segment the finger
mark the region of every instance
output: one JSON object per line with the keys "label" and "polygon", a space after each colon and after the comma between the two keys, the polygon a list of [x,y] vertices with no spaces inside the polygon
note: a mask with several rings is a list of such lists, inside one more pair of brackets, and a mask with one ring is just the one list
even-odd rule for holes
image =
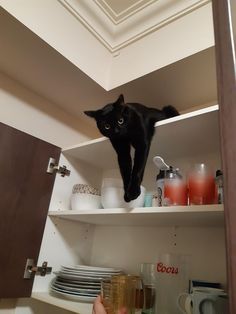
{"label": "finger", "polygon": [[93,309],[94,307],[94,314],[106,314],[105,308],[104,307],[101,301],[101,296],[99,296],[101,295],[97,296],[94,302]]}
{"label": "finger", "polygon": [[94,302],[97,303],[102,303],[101,295],[98,295],[95,300]]}
{"label": "finger", "polygon": [[[94,304],[93,302],[92,314],[95,314],[95,311]],[[95,301],[94,300],[94,302],[95,302]]]}
{"label": "finger", "polygon": [[119,314],[128,314],[127,308],[124,307],[120,309],[118,313]]}

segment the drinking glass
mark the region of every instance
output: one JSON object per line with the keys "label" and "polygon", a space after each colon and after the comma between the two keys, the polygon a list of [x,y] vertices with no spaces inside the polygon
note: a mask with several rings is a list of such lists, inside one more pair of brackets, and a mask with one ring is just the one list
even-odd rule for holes
{"label": "drinking glass", "polygon": [[142,263],[140,269],[140,276],[142,280],[143,286],[143,303],[142,314],[155,314],[156,312],[156,295],[157,277],[156,264],[150,263]]}
{"label": "drinking glass", "polygon": [[159,254],[157,261],[156,268],[156,275],[157,281],[156,292],[157,290],[156,299],[156,313],[165,314],[179,314],[180,312],[177,306],[177,302],[179,294],[188,291],[189,273],[189,269],[190,255],[173,254],[167,253],[165,254]]}
{"label": "drinking glass", "polygon": [[166,178],[164,182],[164,205],[167,206],[186,205],[187,205],[188,200],[187,195],[188,197],[187,189],[187,185],[183,179],[175,178],[177,179],[170,179]]}
{"label": "drinking glass", "polygon": [[212,172],[207,168],[205,164],[201,163],[202,164],[196,164],[189,174],[188,184],[189,190],[189,204],[192,205],[200,205],[211,204],[215,203],[216,187],[214,177]]}
{"label": "drinking glass", "polygon": [[141,293],[141,280],[139,276],[125,275],[115,275],[117,276],[112,276],[110,280],[103,280],[101,284],[101,295],[103,304],[107,313],[110,314],[117,314],[124,309],[126,314],[131,314],[137,313],[137,311],[140,307]]}

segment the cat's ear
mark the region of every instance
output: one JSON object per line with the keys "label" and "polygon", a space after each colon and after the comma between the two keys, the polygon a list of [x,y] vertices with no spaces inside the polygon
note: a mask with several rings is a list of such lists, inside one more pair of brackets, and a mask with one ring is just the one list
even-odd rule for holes
{"label": "cat's ear", "polygon": [[125,104],[124,99],[124,97],[122,93],[118,98],[116,102],[116,103],[120,105],[124,105]]}
{"label": "cat's ear", "polygon": [[88,111],[84,111],[84,112],[86,115],[95,119],[99,116],[98,115],[99,110],[92,110]]}

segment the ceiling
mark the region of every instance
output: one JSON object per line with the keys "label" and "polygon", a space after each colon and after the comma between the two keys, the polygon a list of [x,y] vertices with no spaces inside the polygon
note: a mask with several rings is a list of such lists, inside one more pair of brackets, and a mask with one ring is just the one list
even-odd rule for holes
{"label": "ceiling", "polygon": [[65,8],[97,38],[110,52],[114,53],[162,27],[210,2],[210,0],[124,0],[58,0],[61,5]]}
{"label": "ceiling", "polygon": [[142,6],[146,3],[151,2],[148,0],[118,0],[120,1],[114,0],[98,0],[98,1],[101,5],[102,3],[108,8],[113,11],[116,15],[122,14],[124,12],[129,10],[133,10]]}
{"label": "ceiling", "polygon": [[[109,102],[113,102],[119,94],[123,93],[127,102],[140,102],[146,105],[159,108],[167,104],[171,104],[177,107],[179,111],[184,111],[194,106],[212,102],[217,99],[215,74],[214,51],[213,47],[203,51],[158,70],[109,91],[105,90],[66,58],[11,15],[4,10],[0,8],[0,36],[1,40],[0,59],[0,67],[3,72],[21,84],[73,115],[79,118],[95,128],[95,123],[83,114],[84,110],[99,108]],[[107,10],[109,5],[118,17],[128,12],[133,13],[145,6],[146,8],[156,1],[137,1],[96,0],[87,2],[95,2]],[[79,2],[82,4],[83,0],[67,0],[71,3]]]}
{"label": "ceiling", "polygon": [[143,9],[152,3],[158,1],[156,0],[118,0],[120,1],[114,0],[95,0],[95,1],[99,6],[114,23],[117,24],[121,22],[125,19],[129,17],[139,11]]}

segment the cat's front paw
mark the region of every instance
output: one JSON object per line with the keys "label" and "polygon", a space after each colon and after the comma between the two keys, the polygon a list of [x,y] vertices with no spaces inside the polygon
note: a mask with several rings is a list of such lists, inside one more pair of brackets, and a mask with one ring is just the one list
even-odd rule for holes
{"label": "cat's front paw", "polygon": [[127,191],[125,192],[124,199],[127,202],[129,202],[136,199],[140,194],[141,192],[140,186],[136,185],[130,185]]}
{"label": "cat's front paw", "polygon": [[131,199],[130,198],[127,192],[125,192],[124,197],[125,202],[130,202]]}

